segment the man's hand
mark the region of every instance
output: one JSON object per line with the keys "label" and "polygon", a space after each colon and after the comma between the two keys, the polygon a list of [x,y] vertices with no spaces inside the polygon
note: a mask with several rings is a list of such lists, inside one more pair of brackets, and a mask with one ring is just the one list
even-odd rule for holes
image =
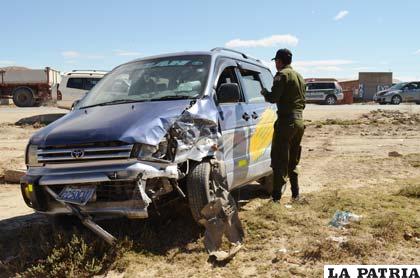
{"label": "man's hand", "polygon": [[269,91],[265,88],[263,88],[260,93],[262,93],[260,94],[264,96],[264,97],[269,94]]}

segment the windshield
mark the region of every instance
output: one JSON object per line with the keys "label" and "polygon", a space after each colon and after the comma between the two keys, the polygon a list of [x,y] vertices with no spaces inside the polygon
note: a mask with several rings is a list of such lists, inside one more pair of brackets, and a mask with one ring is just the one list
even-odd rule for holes
{"label": "windshield", "polygon": [[404,83],[399,83],[394,85],[389,88],[389,90],[399,90],[403,88],[401,87],[403,87],[408,83],[406,82],[402,82]]}
{"label": "windshield", "polygon": [[78,106],[83,107],[131,102],[186,98],[196,98],[202,94],[204,90],[208,76],[210,64],[210,56],[206,55],[195,56],[195,55],[168,57],[157,59],[153,59],[135,62],[123,65],[117,68],[104,77],[87,95]]}

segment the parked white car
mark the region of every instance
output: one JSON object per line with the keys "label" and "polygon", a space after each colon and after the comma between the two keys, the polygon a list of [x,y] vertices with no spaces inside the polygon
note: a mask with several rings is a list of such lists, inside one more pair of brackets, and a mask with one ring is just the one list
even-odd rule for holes
{"label": "parked white car", "polygon": [[53,99],[57,99],[57,106],[70,109],[75,101],[79,100],[85,96],[87,92],[91,90],[107,72],[106,71],[86,70],[74,70],[71,72],[65,73],[62,77],[61,81],[58,87],[53,92]]}

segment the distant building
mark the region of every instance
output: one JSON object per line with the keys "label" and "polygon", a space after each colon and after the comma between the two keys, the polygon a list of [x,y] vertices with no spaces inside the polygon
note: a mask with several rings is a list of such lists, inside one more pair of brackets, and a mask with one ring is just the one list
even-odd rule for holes
{"label": "distant building", "polygon": [[354,97],[352,98],[357,98],[359,94],[359,80],[357,79],[355,80],[347,80],[339,81],[339,83],[343,90],[344,95],[345,94],[347,93],[352,95]]}
{"label": "distant building", "polygon": [[369,101],[372,100],[376,92],[383,90],[392,86],[393,80],[393,76],[392,72],[359,72],[359,93],[357,97],[358,98]]}

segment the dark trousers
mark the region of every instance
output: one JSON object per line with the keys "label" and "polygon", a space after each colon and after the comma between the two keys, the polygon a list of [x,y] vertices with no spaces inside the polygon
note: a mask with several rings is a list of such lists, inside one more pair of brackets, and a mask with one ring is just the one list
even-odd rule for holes
{"label": "dark trousers", "polygon": [[303,120],[299,119],[283,119],[279,118],[274,125],[274,130],[271,154],[271,166],[273,170],[273,199],[280,199],[282,194],[282,189],[286,186],[287,178],[288,176],[291,184],[292,197],[296,197],[299,195],[298,174],[296,167],[300,161],[301,151],[301,142],[304,132],[304,127]]}

